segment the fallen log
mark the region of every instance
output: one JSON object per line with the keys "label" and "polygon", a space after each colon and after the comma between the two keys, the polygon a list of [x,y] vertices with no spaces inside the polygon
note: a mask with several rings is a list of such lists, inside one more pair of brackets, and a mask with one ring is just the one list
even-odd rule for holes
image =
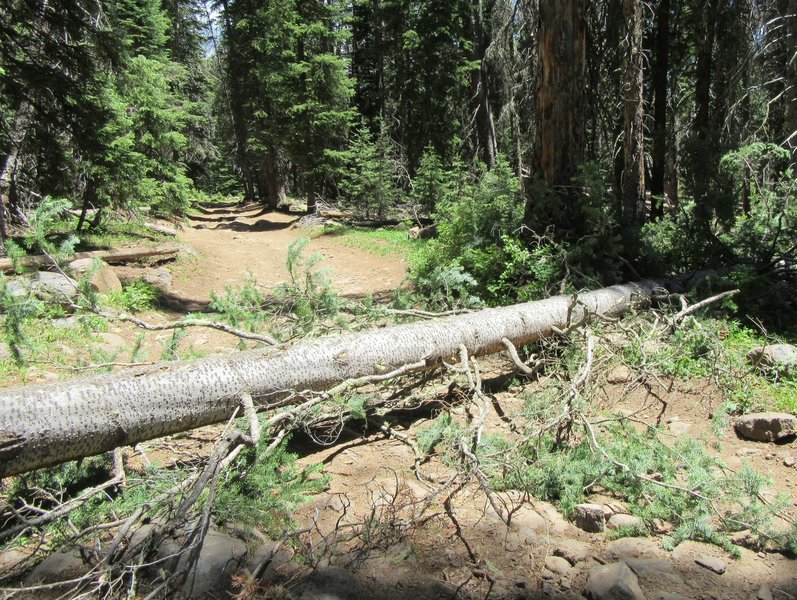
{"label": "fallen log", "polygon": [[[76,252],[69,261],[87,258],[91,259],[98,258],[110,264],[130,262],[146,258],[152,258],[169,259],[175,257],[179,252],[179,246],[172,244],[153,247],[137,248],[126,248],[115,250],[104,250],[81,252]],[[48,266],[52,264],[51,258],[43,255],[21,257],[17,262],[24,267],[31,267]],[[12,272],[14,268],[12,260],[8,258],[0,258],[0,272]]]}
{"label": "fallen log", "polygon": [[292,391],[323,390],[343,381],[388,373],[416,364],[418,369],[433,368],[458,353],[463,345],[473,357],[503,351],[505,338],[520,346],[554,334],[558,329],[583,320],[587,314],[619,316],[637,301],[647,301],[660,284],[647,280],[580,294],[577,303],[565,296],[500,308],[487,309],[462,315],[301,342],[281,352],[268,349],[178,363],[163,363],[151,368],[0,391],[0,477],[17,474],[230,419],[244,396],[251,395],[262,410],[269,408]]}

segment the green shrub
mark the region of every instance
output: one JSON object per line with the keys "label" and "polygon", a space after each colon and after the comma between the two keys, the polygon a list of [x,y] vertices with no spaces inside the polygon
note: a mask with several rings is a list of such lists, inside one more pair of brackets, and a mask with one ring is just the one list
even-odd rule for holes
{"label": "green shrub", "polygon": [[247,447],[236,459],[219,487],[215,502],[216,517],[222,523],[237,523],[254,527],[279,539],[285,532],[297,507],[308,500],[309,496],[325,489],[329,481],[328,477],[320,475],[322,464],[304,468],[297,463],[297,456],[287,451],[287,438],[274,450],[267,449],[271,440],[265,439],[256,447]]}
{"label": "green shrub", "polygon": [[159,290],[152,284],[142,279],[138,279],[125,284],[121,292],[111,292],[108,296],[108,300],[111,305],[130,312],[138,312],[152,309],[156,302],[159,296]]}

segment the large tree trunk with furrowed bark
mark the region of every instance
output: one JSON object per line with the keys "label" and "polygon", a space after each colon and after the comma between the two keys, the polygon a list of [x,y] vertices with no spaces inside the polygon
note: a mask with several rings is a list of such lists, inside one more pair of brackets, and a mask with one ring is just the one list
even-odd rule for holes
{"label": "large tree trunk with furrowed bark", "polygon": [[198,360],[63,382],[0,391],[0,477],[12,475],[230,419],[244,395],[250,394],[261,409],[278,406],[293,391],[322,390],[351,379],[389,373],[411,364],[418,370],[439,365],[441,360],[457,355],[463,345],[472,356],[500,352],[505,338],[517,345],[527,344],[555,333],[555,328],[580,321],[587,310],[590,314],[621,315],[637,300],[647,300],[658,285],[650,280],[633,284],[618,285],[579,295],[577,303],[565,296],[501,308],[488,309],[458,316],[297,343],[286,350],[269,349]]}

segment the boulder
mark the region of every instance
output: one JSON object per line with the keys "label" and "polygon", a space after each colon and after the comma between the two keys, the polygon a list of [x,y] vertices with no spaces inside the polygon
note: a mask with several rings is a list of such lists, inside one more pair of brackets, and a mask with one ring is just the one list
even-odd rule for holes
{"label": "boulder", "polygon": [[[106,263],[99,261],[99,268],[91,275],[90,284],[93,290],[98,293],[119,292],[123,291],[121,282],[113,269]],[[76,275],[84,275],[92,270],[96,259],[83,258],[75,260],[69,263],[69,266]]]}
{"label": "boulder", "polygon": [[219,531],[211,529],[206,536],[196,564],[189,575],[184,587],[185,594],[191,598],[204,598],[215,590],[226,589],[232,574],[236,571],[246,554],[246,544],[241,540]]}
{"label": "boulder", "polygon": [[584,503],[575,506],[572,516],[573,523],[581,529],[588,532],[603,532],[606,528],[606,520],[603,506],[599,504]]}
{"label": "boulder", "polygon": [[366,596],[364,589],[357,579],[346,570],[338,567],[325,567],[314,572],[291,589],[289,596],[290,600],[365,600]]}
{"label": "boulder", "polygon": [[645,600],[645,595],[640,587],[636,574],[623,562],[596,566],[591,569],[588,575],[586,587],[586,596],[591,600]]}
{"label": "boulder", "polygon": [[630,528],[638,528],[643,526],[643,521],[638,517],[626,514],[614,514],[609,519],[606,525],[608,529],[615,530],[625,527]]}
{"label": "boulder", "polygon": [[50,584],[69,580],[84,574],[90,567],[85,563],[78,550],[55,553],[49,556],[36,566],[28,575],[24,581],[24,586],[33,586],[39,584]]}
{"label": "boulder", "polygon": [[752,413],[735,419],[734,425],[737,435],[742,438],[755,441],[768,442],[775,442],[797,436],[797,417],[787,413]]}
{"label": "boulder", "polygon": [[44,300],[52,299],[59,302],[74,300],[78,294],[77,284],[76,281],[60,273],[41,271],[34,274],[31,283],[31,291],[38,297]]}
{"label": "boulder", "polygon": [[748,359],[751,364],[756,367],[773,369],[781,373],[792,371],[797,371],[797,347],[790,344],[773,344],[751,350],[748,354]]}

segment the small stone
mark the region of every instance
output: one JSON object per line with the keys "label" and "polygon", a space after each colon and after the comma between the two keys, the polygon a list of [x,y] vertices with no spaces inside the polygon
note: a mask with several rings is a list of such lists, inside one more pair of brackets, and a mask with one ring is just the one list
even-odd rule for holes
{"label": "small stone", "polygon": [[617,365],[607,374],[607,382],[610,384],[618,384],[625,383],[631,380],[632,376],[631,370],[626,365]]}
{"label": "small stone", "polygon": [[720,575],[726,571],[726,563],[722,560],[718,558],[710,556],[702,556],[694,560],[697,564]]}
{"label": "small stone", "polygon": [[761,450],[757,449],[747,448],[742,448],[735,453],[739,456],[748,456],[759,455],[761,454]]}
{"label": "small stone", "polygon": [[671,434],[675,436],[681,436],[687,434],[690,430],[692,426],[690,423],[678,421],[669,424],[668,428]]}
{"label": "small stone", "polygon": [[628,558],[623,561],[639,576],[642,577],[658,574],[670,574],[674,573],[675,568],[672,562],[666,559],[652,558],[654,559],[636,558]]}
{"label": "small stone", "polygon": [[543,569],[541,576],[543,580],[549,580],[547,581],[553,580],[555,576],[553,572],[552,572],[546,568],[547,569]]}
{"label": "small stone", "polygon": [[660,518],[655,518],[652,523],[652,529],[655,534],[661,535],[665,535],[671,533],[674,529],[673,524]]}
{"label": "small stone", "polygon": [[575,506],[572,517],[574,524],[582,530],[595,533],[604,531],[606,528],[606,520],[603,506],[599,504],[584,503]]}
{"label": "small stone", "polygon": [[768,584],[762,584],[758,591],[756,595],[756,600],[773,600],[773,594]]}
{"label": "small stone", "polygon": [[786,455],[783,459],[783,462],[784,466],[789,467],[793,467],[797,462],[794,457],[790,455]]}
{"label": "small stone", "polygon": [[165,267],[159,267],[146,273],[143,278],[147,282],[157,287],[164,289],[168,289],[172,287],[173,279],[171,272]]}
{"label": "small stone", "polygon": [[607,521],[607,528],[611,530],[616,530],[624,527],[633,528],[638,528],[643,525],[643,521],[638,517],[626,514],[615,514]]}
{"label": "small stone", "polygon": [[586,596],[592,600],[645,600],[645,596],[640,587],[636,574],[623,562],[619,562],[595,567],[589,571],[586,587]]}
{"label": "small stone", "polygon": [[736,545],[741,545],[745,543],[749,539],[752,534],[751,530],[747,529],[735,533],[729,537],[731,542]]}
{"label": "small stone", "polygon": [[548,556],[545,561],[545,568],[551,572],[556,574],[563,575],[569,571],[572,565],[564,558],[555,556]]}
{"label": "small stone", "polygon": [[737,418],[734,424],[737,435],[745,439],[764,442],[773,442],[797,436],[797,417],[787,413],[753,413]]}

